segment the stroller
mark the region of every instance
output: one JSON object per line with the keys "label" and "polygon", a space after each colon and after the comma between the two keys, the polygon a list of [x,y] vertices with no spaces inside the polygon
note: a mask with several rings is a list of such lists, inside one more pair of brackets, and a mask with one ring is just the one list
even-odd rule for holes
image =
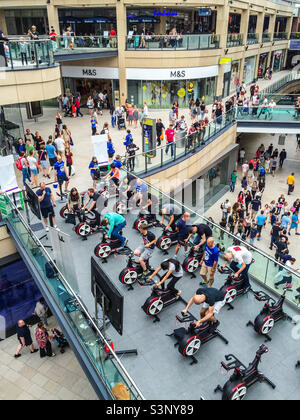
{"label": "stroller", "polygon": [[122,116],[117,116],[117,124],[119,131],[122,128],[126,129],[126,127],[125,118]]}
{"label": "stroller", "polygon": [[66,351],[63,349],[69,345],[63,333],[57,329],[56,328],[51,330],[54,336],[53,340],[56,345],[60,348],[60,353],[62,354]]}
{"label": "stroller", "polygon": [[72,105],[68,105],[68,107],[69,108],[65,109],[64,117],[73,117],[72,109]]}

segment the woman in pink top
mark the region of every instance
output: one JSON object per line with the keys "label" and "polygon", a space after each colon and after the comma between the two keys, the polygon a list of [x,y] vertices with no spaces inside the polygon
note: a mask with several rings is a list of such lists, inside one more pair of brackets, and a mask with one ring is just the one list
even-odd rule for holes
{"label": "woman in pink top", "polygon": [[128,108],[128,120],[129,126],[132,126],[133,120],[133,110],[134,112],[133,106],[129,105]]}

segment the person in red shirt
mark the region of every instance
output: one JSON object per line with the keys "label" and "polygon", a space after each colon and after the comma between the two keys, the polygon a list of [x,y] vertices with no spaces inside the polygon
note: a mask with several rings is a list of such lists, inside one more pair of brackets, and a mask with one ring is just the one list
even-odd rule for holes
{"label": "person in red shirt", "polygon": [[52,26],[49,33],[49,37],[52,42],[53,53],[54,52],[55,52],[57,48],[57,43],[56,41],[57,33],[55,33],[55,31],[53,27]]}
{"label": "person in red shirt", "polygon": [[83,116],[83,115],[80,110],[80,104],[79,97],[77,97],[75,103],[76,112],[76,116],[79,117],[79,114],[82,118]]}
{"label": "person in red shirt", "polygon": [[174,142],[175,132],[173,128],[172,124],[170,124],[168,129],[165,131],[166,145],[165,153],[168,154],[169,148],[171,148],[171,156],[175,155],[174,154]]}
{"label": "person in red shirt", "polygon": [[110,37],[109,41],[110,45],[111,48],[115,48],[117,47],[116,32],[113,28],[110,32]]}

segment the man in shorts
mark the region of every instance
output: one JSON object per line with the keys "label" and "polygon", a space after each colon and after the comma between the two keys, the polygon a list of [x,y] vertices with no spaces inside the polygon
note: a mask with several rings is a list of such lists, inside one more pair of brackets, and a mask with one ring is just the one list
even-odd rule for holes
{"label": "man in shorts", "polygon": [[50,216],[52,219],[52,223],[54,227],[58,230],[56,223],[54,210],[53,205],[55,208],[56,204],[55,199],[50,188],[46,187],[45,183],[41,182],[40,184],[40,188],[35,192],[38,197],[39,202],[42,215],[45,225],[46,232],[50,231],[49,230],[48,223],[48,217]]}
{"label": "man in shorts", "polygon": [[214,274],[218,265],[219,251],[218,247],[215,245],[213,237],[208,237],[207,242],[204,254],[201,261],[201,266],[200,275],[202,276],[203,280],[202,285],[207,285],[208,281],[207,279],[207,275],[209,275],[209,283],[208,287],[211,287],[214,281]]}
{"label": "man in shorts", "polygon": [[65,192],[68,192],[69,178],[67,175],[67,174],[64,163],[60,155],[57,155],[57,161],[54,165],[55,182],[56,181],[57,181],[60,187],[62,193],[62,186],[65,181]]}
{"label": "man in shorts", "polygon": [[223,269],[230,262],[230,267],[235,273],[233,278],[237,278],[241,275],[244,279],[245,288],[244,292],[245,294],[251,289],[248,272],[253,259],[251,252],[246,248],[242,246],[234,246],[228,248],[227,252],[224,256],[226,261],[222,267]]}
{"label": "man in shorts", "polygon": [[57,154],[55,146],[54,147],[52,138],[49,138],[47,144],[45,148],[49,158],[49,162],[50,164],[48,174],[50,176],[51,171],[54,167],[54,166],[57,161]]}
{"label": "man in shorts", "polygon": [[140,224],[139,229],[140,233],[142,234],[143,244],[142,246],[138,248],[134,251],[134,255],[139,257],[139,262],[143,270],[142,278],[146,276],[150,273],[147,269],[147,262],[151,257],[152,255],[158,238],[150,231],[148,229],[148,223],[146,222]]}
{"label": "man in shorts", "polygon": [[100,194],[92,188],[88,188],[88,194],[89,200],[83,205],[82,210],[84,210],[87,208],[86,212],[91,212],[92,210],[96,217],[96,226],[100,226],[100,217],[101,213],[107,205],[106,199]]}
{"label": "man in shorts", "polygon": [[186,315],[190,307],[194,304],[199,305],[203,304],[200,314],[201,319],[196,322],[196,326],[198,327],[202,324],[208,321],[212,323],[212,329],[215,330],[220,324],[214,315],[217,315],[225,304],[225,297],[224,293],[219,290],[215,288],[199,288],[196,293],[189,301],[185,309],[180,312],[184,315]]}

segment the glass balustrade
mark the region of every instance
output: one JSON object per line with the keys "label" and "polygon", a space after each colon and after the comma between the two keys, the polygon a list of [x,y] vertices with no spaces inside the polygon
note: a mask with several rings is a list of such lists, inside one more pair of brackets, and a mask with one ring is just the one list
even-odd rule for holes
{"label": "glass balustrade", "polygon": [[7,68],[13,70],[18,69],[42,68],[55,66],[54,57],[54,53],[52,41],[43,39],[34,41],[25,39],[23,40],[10,40],[6,42],[0,41],[3,42],[5,54],[5,61],[0,55],[0,68]]}
{"label": "glass balustrade", "polygon": [[273,107],[260,105],[256,107],[250,107],[246,108],[242,106],[243,107],[236,107],[236,117],[237,121],[245,120],[246,121],[276,121],[276,123],[280,123],[284,122],[289,123],[297,121],[300,119],[300,117],[295,111],[294,107],[287,107],[279,106]]}
{"label": "glass balustrade", "polygon": [[165,35],[145,35],[147,36],[138,35],[126,36],[126,50],[192,50],[211,49],[215,49],[219,48],[219,36],[212,34],[200,34],[198,35],[179,35],[175,36]]}
{"label": "glass balustrade", "polygon": [[271,40],[271,34],[269,33],[263,33],[262,36],[262,42],[270,42]]}
{"label": "glass balustrade", "polygon": [[273,83],[266,88],[264,89],[260,92],[261,96],[263,96],[269,94],[273,94],[277,92],[281,89],[287,84],[300,79],[300,72],[296,71],[291,71],[290,73],[276,82]]}
{"label": "glass balustrade", "polygon": [[274,33],[273,37],[273,41],[289,40],[288,39],[288,33],[284,32],[280,33],[280,32],[278,33]]}
{"label": "glass balustrade", "polygon": [[81,53],[87,50],[89,52],[97,52],[100,50],[117,50],[117,37],[112,38],[103,36],[57,36],[56,41],[52,41],[55,54],[62,54]]}
{"label": "glass balustrade", "polygon": [[291,33],[290,36],[291,41],[292,40],[296,39],[300,39],[300,32],[296,32],[298,33]]}
{"label": "glass balustrade", "polygon": [[101,333],[79,298],[69,285],[67,281],[59,271],[54,279],[49,279],[46,274],[46,263],[50,261],[54,264],[49,255],[26,222],[22,215],[9,198],[5,195],[6,205],[6,215],[2,214],[4,221],[8,220],[10,227],[15,233],[31,261],[33,265],[38,271],[52,297],[55,301],[64,316],[65,322],[69,324],[76,336],[79,344],[89,359],[102,382],[105,386],[110,397],[114,399],[112,389],[117,383],[121,382],[125,384],[130,392],[132,400],[141,399],[145,399],[127,372],[114,352],[111,352],[113,357],[108,357],[104,347],[109,345]]}
{"label": "glass balustrade", "polygon": [[250,245],[247,241],[243,241],[222,228],[210,218],[207,218],[198,212],[198,208],[204,208],[204,204],[201,204],[201,200],[198,200],[198,196],[201,197],[201,191],[197,193],[197,197],[193,197],[185,190],[177,194],[176,196],[184,197],[184,203],[163,192],[154,186],[144,181],[147,186],[150,193],[158,198],[160,208],[163,208],[165,204],[171,203],[175,204],[185,212],[191,213],[191,223],[208,223],[212,229],[215,243],[219,245],[221,250],[220,255],[222,265],[222,257],[228,248],[234,245],[238,245],[245,246],[252,254],[254,261],[249,270],[250,278],[254,279],[259,283],[258,286],[252,282],[252,286],[254,290],[259,290],[259,285],[263,285],[276,294],[281,294],[287,284],[288,290],[286,296],[287,299],[295,308],[300,307],[300,274],[297,272],[288,268],[277,261],[270,255],[256,247]]}
{"label": "glass balustrade", "polygon": [[258,34],[250,33],[248,33],[247,38],[247,45],[258,44],[259,40]]}
{"label": "glass balustrade", "polygon": [[[127,168],[137,174],[147,173],[158,168],[164,167],[186,156],[196,152],[206,147],[213,140],[215,136],[234,122],[235,112],[229,112],[216,119],[216,120],[204,126],[193,133],[189,134],[185,131],[176,131],[173,145],[166,146],[166,145],[158,147],[152,151],[150,150],[145,153],[138,153],[134,158],[126,157],[125,155],[126,166]],[[153,155],[155,157],[149,157]]]}
{"label": "glass balustrade", "polygon": [[241,34],[232,33],[227,35],[227,47],[231,47],[242,46],[243,44],[243,35]]}

